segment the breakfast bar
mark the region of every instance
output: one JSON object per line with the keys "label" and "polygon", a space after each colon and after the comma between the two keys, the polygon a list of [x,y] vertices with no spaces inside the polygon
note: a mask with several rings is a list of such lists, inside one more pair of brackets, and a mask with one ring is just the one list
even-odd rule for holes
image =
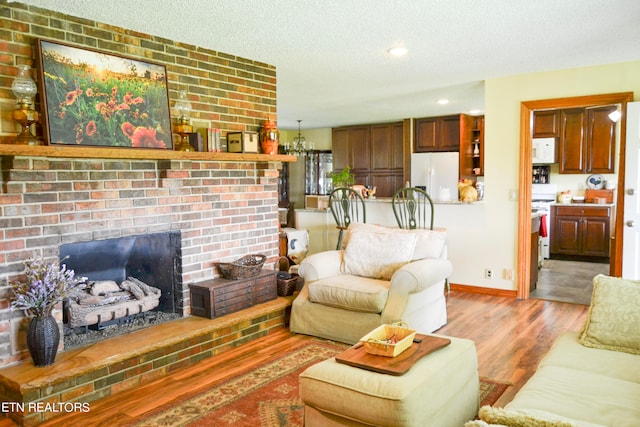
{"label": "breakfast bar", "polygon": [[[446,229],[448,257],[454,266],[454,271],[450,279],[454,283],[463,284],[474,283],[467,277],[475,271],[483,271],[484,267],[480,265],[475,266],[476,259],[470,254],[468,242],[470,238],[476,238],[483,233],[487,226],[487,221],[492,220],[487,213],[484,201],[465,203],[453,199],[453,201],[434,201],[434,229]],[[338,231],[333,217],[329,209],[295,209],[295,216],[296,228],[307,230],[309,235],[309,246],[308,255],[329,250],[335,249],[338,241]],[[391,198],[365,199],[366,213],[366,223],[379,225],[387,227],[398,227],[391,205]],[[502,278],[497,277],[493,282],[497,285]]]}
{"label": "breakfast bar", "polygon": [[[330,209],[295,209],[295,216],[296,228],[309,230],[309,254],[334,249],[338,239],[338,231]],[[483,202],[465,203],[456,200],[444,201],[434,201],[434,228],[448,228],[455,227],[454,217],[461,215],[465,217],[464,221],[470,221],[476,211],[482,210]],[[381,225],[387,227],[398,227],[391,204],[391,198],[375,198],[373,199],[365,199],[366,223]]]}

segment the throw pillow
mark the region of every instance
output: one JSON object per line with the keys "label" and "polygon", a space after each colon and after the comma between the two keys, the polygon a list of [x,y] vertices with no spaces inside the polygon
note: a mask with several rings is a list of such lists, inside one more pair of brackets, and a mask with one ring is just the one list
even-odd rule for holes
{"label": "throw pillow", "polygon": [[489,406],[484,406],[480,408],[478,415],[480,420],[493,424],[510,427],[578,427],[574,423],[557,418],[558,419],[542,419],[524,412],[515,410],[511,411],[501,408],[496,408]]}
{"label": "throw pillow", "polygon": [[441,255],[446,242],[446,230],[442,229],[438,230],[428,230],[420,229],[408,230],[396,228],[385,227],[373,224],[359,223],[351,223],[345,235],[343,242],[343,248],[347,247],[352,234],[361,231],[398,234],[398,233],[413,234],[417,236],[415,248],[411,257],[411,261],[428,258],[439,258]]}
{"label": "throw pillow", "polygon": [[361,230],[351,233],[348,245],[345,250],[343,267],[344,273],[365,277],[386,280],[390,280],[395,271],[410,261],[416,244],[416,235],[403,233],[373,232]]}
{"label": "throw pillow", "polygon": [[579,335],[579,342],[587,347],[626,352],[633,354],[640,354],[640,297],[640,282],[607,276],[600,274],[593,279],[594,286],[591,303],[586,321]]}
{"label": "throw pillow", "polygon": [[351,223],[345,233],[343,240],[343,244],[342,249],[346,249],[348,245],[351,235],[355,232],[359,231],[382,232],[388,232],[392,229],[374,224],[360,223]]}
{"label": "throw pillow", "polygon": [[414,260],[433,258],[431,259],[440,258],[445,245],[446,235],[446,231],[442,230],[402,230],[408,233],[417,234],[417,239],[415,249],[411,259]]}

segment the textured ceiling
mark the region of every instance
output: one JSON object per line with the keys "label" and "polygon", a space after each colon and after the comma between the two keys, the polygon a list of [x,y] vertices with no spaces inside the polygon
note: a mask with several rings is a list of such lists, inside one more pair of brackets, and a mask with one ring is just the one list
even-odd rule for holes
{"label": "textured ceiling", "polygon": [[[396,120],[406,118],[466,112],[484,107],[484,79],[510,75],[628,61],[640,59],[640,1],[633,0],[234,0],[56,0],[24,0],[25,3],[276,65],[278,84],[278,122],[281,129],[296,128],[296,119],[301,119],[303,129]],[[409,53],[401,58],[391,58],[386,50],[397,45],[408,47]],[[435,101],[441,97],[451,99],[448,105],[440,106]]]}

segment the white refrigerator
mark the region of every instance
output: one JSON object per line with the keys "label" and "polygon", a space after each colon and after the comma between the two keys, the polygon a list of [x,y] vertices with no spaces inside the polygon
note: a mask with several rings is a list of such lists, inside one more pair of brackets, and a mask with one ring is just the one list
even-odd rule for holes
{"label": "white refrigerator", "polygon": [[411,187],[421,186],[425,188],[427,192],[434,201],[458,200],[458,194],[457,184],[459,177],[459,153],[455,152],[439,152],[435,153],[412,153],[411,162]]}

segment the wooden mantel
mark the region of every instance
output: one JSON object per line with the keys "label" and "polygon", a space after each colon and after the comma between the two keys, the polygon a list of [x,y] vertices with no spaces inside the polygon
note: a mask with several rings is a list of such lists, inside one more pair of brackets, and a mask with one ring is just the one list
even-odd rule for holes
{"label": "wooden mantel", "polygon": [[83,158],[118,159],[165,160],[227,161],[250,162],[293,162],[297,160],[296,156],[280,154],[275,155],[243,153],[186,152],[158,149],[145,149],[102,147],[62,146],[39,146],[0,144],[0,156],[17,156],[63,158]]}

